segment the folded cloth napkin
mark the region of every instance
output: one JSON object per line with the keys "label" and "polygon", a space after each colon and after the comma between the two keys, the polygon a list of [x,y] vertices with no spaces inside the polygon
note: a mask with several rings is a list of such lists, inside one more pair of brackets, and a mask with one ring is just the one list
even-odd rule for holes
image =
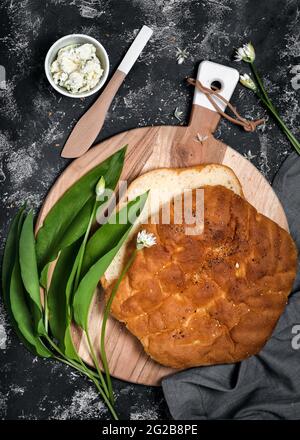
{"label": "folded cloth napkin", "polygon": [[[163,380],[162,386],[169,409],[174,419],[196,420],[215,419],[300,419],[300,336],[300,306],[300,272],[298,259],[298,273],[289,302],[274,331],[273,335],[259,354],[239,363],[196,368],[177,373]],[[291,234],[300,250],[300,158],[296,153],[292,153],[285,161],[274,179],[273,186],[284,207],[288,220]]]}

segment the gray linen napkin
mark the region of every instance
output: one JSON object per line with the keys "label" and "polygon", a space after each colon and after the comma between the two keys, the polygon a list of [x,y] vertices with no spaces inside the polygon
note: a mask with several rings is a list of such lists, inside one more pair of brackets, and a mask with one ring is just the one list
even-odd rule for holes
{"label": "gray linen napkin", "polygon": [[[300,325],[300,272],[298,259],[298,273],[289,302],[275,329],[273,335],[259,354],[237,364],[222,365],[190,369],[173,375],[163,380],[163,391],[173,419],[197,420],[215,419],[300,419],[300,338],[295,333],[299,328],[293,326]],[[300,248],[300,158],[296,153],[292,153],[285,161],[274,179],[273,186],[284,207],[289,223],[290,230],[299,250]],[[298,349],[293,348],[292,343],[294,337],[294,344]]]}

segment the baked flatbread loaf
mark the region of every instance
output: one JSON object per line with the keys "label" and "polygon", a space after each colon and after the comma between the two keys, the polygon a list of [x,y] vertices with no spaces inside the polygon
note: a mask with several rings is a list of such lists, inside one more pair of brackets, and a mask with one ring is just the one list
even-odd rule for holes
{"label": "baked flatbread loaf", "polygon": [[[150,356],[162,365],[181,369],[204,365],[237,362],[259,352],[270,336],[286,304],[296,274],[296,248],[289,234],[275,223],[261,214],[242,197],[224,186],[204,185],[204,233],[197,235],[185,235],[185,225],[163,224],[148,224],[139,226],[139,230],[144,229],[156,235],[157,245],[139,251],[133,264],[122,281],[112,305],[113,316],[126,324],[128,330],[139,339]],[[102,281],[108,298],[114,283],[103,277]],[[127,243],[126,254],[130,254],[135,247],[136,231],[133,238]]]}
{"label": "baked flatbread loaf", "polygon": [[[242,187],[237,177],[230,167],[218,164],[209,164],[183,168],[164,168],[153,170],[142,175],[135,179],[128,187],[125,197],[129,201],[151,189],[143,210],[134,225],[128,238],[105,273],[105,281],[111,282],[120,275],[124,263],[126,244],[136,232],[141,224],[145,222],[150,215],[155,215],[160,209],[161,205],[170,202],[171,199],[181,194],[184,190],[198,188],[204,185],[221,185],[229,189],[242,196]],[[125,202],[119,206],[120,210]]]}

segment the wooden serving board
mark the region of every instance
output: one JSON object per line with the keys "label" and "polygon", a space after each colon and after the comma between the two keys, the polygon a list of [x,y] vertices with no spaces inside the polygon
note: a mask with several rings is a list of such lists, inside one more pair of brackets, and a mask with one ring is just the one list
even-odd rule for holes
{"label": "wooden serving board", "polygon": [[[39,215],[37,229],[41,226],[45,217],[51,208],[67,189],[83,175],[128,143],[128,148],[123,172],[121,179],[131,181],[141,174],[153,169],[164,167],[183,167],[206,163],[218,163],[226,165],[233,169],[242,184],[245,197],[256,209],[288,230],[287,221],[282,207],[270,185],[257,168],[236,151],[212,136],[219,122],[220,118],[204,95],[196,89],[189,126],[158,126],[133,129],[114,136],[102,142],[91,149],[81,157],[73,161],[59,177],[46,198]],[[164,367],[151,360],[145,353],[139,341],[127,331],[124,325],[110,317],[107,329],[106,348],[111,374],[117,378],[136,383],[148,385],[159,385],[162,378],[175,371]],[[205,61],[200,64],[197,78],[208,88],[214,80],[219,80],[222,86],[221,94],[229,100],[238,81],[238,72],[234,69]],[[99,287],[96,292],[89,319],[90,331],[95,350],[99,355],[99,344],[103,304],[103,296]],[[73,327],[73,336],[74,342],[82,359],[92,365],[87,344],[77,329]]]}

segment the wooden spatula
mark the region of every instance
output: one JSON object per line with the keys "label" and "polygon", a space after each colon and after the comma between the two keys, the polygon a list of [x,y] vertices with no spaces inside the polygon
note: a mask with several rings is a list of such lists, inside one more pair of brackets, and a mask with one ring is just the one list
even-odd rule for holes
{"label": "wooden spatula", "polygon": [[143,26],[127,52],[121,63],[104,90],[100,96],[90,108],[80,119],[75,126],[68,139],[60,155],[65,158],[75,158],[84,154],[94,142],[102,127],[105,119],[106,114],[114,97],[122,83],[150,38],[153,32],[149,27]]}

